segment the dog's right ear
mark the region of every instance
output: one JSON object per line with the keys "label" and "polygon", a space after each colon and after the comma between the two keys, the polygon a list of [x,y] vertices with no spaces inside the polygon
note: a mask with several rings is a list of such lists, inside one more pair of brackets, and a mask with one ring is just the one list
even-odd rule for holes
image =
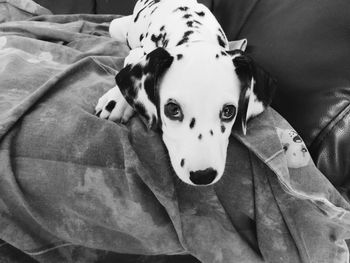
{"label": "dog's right ear", "polygon": [[244,134],[246,134],[246,128],[248,120],[262,113],[271,103],[276,87],[276,82],[267,72],[254,62],[250,57],[240,50],[235,50],[230,52],[229,52],[233,59],[233,63],[235,67],[235,71],[241,83],[240,94],[238,106],[238,115],[237,121],[240,121],[241,127]]}
{"label": "dog's right ear", "polygon": [[153,128],[158,127],[160,114],[159,113],[159,83],[160,79],[172,63],[174,58],[163,48],[157,48],[142,58],[138,63],[126,65],[116,76],[116,82],[121,92],[129,104],[146,120],[148,128]]}

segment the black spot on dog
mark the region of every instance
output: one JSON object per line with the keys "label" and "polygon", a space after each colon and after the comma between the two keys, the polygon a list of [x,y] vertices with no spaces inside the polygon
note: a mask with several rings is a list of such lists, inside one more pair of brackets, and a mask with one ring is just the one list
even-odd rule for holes
{"label": "black spot on dog", "polygon": [[197,15],[202,17],[206,15],[205,14],[204,11],[199,11],[201,12],[195,12]]}
{"label": "black spot on dog", "polygon": [[188,27],[193,27],[193,25],[194,21],[187,21],[186,24]]}
{"label": "black spot on dog", "polygon": [[159,42],[160,42],[162,38],[162,34],[160,34],[157,36],[154,34],[152,34],[151,37],[151,41],[153,41],[157,47],[159,46]]}
{"label": "black spot on dog", "polygon": [[167,39],[167,33],[163,33],[162,38],[162,43],[163,47],[166,47],[168,45],[169,39]]}
{"label": "black spot on dog", "polygon": [[105,110],[109,112],[110,112],[114,109],[116,105],[116,101],[112,100],[106,105]]}
{"label": "black spot on dog", "polygon": [[219,58],[219,54],[216,54],[216,56],[214,56],[218,59]]}
{"label": "black spot on dog", "polygon": [[225,56],[229,56],[228,55],[225,51],[221,51],[221,55]]}
{"label": "black spot on dog", "polygon": [[157,36],[154,34],[153,33],[151,37],[151,41],[153,41],[155,43],[156,47],[162,46],[165,47],[167,46],[169,41],[166,37],[167,37],[167,33],[165,32],[166,33],[161,33]]}
{"label": "black spot on dog", "polygon": [[212,130],[210,130],[210,133],[213,137],[214,134]]}
{"label": "black spot on dog", "polygon": [[183,58],[183,55],[181,54],[177,54],[176,58],[177,56],[177,60],[179,60]]}
{"label": "black spot on dog", "polygon": [[195,118],[192,118],[189,126],[191,130],[192,129],[193,129],[195,125]]}
{"label": "black spot on dog", "polygon": [[191,31],[186,31],[184,34],[183,38],[188,38],[189,36],[190,35],[194,33],[194,31],[193,31],[189,30]]}
{"label": "black spot on dog", "polygon": [[192,16],[192,14],[186,14],[182,17],[186,19],[193,17]]}
{"label": "black spot on dog", "polygon": [[143,70],[141,65],[138,64],[134,66],[130,71],[131,76],[135,77],[137,79],[141,79],[143,74]]}
{"label": "black spot on dog", "polygon": [[151,12],[150,14],[152,15],[157,9],[157,7],[155,7]]}
{"label": "black spot on dog", "polygon": [[225,42],[221,36],[219,34],[217,37],[218,42],[221,47],[225,48]]}
{"label": "black spot on dog", "polygon": [[140,43],[144,38],[144,35],[142,33],[139,38]]}
{"label": "black spot on dog", "polygon": [[187,42],[188,42],[189,39],[187,38],[185,39],[183,39],[178,42],[177,46],[181,45]]}
{"label": "black spot on dog", "polygon": [[160,27],[160,31],[162,31],[166,28],[165,27],[164,25]]}
{"label": "black spot on dog", "polygon": [[193,20],[193,22],[199,25],[203,25],[202,24],[201,22],[197,20]]}
{"label": "black spot on dog", "polygon": [[202,23],[196,20],[189,20],[191,21],[187,21],[186,24],[188,27],[197,28],[198,28],[198,25],[202,25]]}
{"label": "black spot on dog", "polygon": [[180,163],[181,167],[184,167],[185,161],[183,158]]}
{"label": "black spot on dog", "polygon": [[202,138],[202,134],[199,134],[198,139],[201,140]]}
{"label": "black spot on dog", "polygon": [[221,125],[221,132],[224,133],[226,129],[227,128],[223,125]]}
{"label": "black spot on dog", "polygon": [[189,40],[189,36],[195,32],[191,30],[188,31],[186,31],[183,36],[182,39],[178,42],[177,46],[181,45],[188,42]]}
{"label": "black spot on dog", "polygon": [[179,42],[178,44],[177,42],[177,46],[179,46],[187,42],[188,42],[188,37],[187,39],[183,38],[185,39],[181,39]]}
{"label": "black spot on dog", "polygon": [[183,11],[187,11],[189,8],[185,6],[183,7],[179,7],[172,12]]}
{"label": "black spot on dog", "polygon": [[169,40],[168,39],[164,39],[162,43],[164,48],[166,48],[169,42]]}
{"label": "black spot on dog", "polygon": [[136,15],[134,19],[134,23],[137,22],[138,19],[140,15],[146,8],[150,7],[150,5],[147,5],[143,7]]}
{"label": "black spot on dog", "polygon": [[95,116],[100,117],[100,115],[102,111],[101,109],[100,111],[98,111],[95,115]]}

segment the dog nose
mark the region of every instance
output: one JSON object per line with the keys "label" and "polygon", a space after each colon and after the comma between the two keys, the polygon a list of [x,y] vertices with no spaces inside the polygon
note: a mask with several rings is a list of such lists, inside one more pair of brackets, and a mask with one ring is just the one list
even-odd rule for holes
{"label": "dog nose", "polygon": [[208,168],[204,170],[192,171],[190,173],[190,179],[194,184],[199,185],[207,185],[213,182],[217,175],[217,171],[211,168]]}

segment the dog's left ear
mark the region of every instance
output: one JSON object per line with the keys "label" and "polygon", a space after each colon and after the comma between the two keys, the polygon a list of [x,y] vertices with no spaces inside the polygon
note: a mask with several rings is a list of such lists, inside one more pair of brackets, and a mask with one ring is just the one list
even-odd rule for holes
{"label": "dog's left ear", "polygon": [[137,112],[146,120],[148,128],[156,128],[159,120],[159,81],[162,76],[171,65],[174,59],[164,48],[157,48],[142,58],[138,63],[126,65],[115,77],[118,87],[126,100],[134,109]]}
{"label": "dog's left ear", "polygon": [[239,50],[237,50],[230,53],[233,58],[233,63],[235,67],[235,71],[241,83],[241,88],[238,106],[238,112],[237,121],[240,121],[243,133],[246,134],[247,121],[251,118],[261,114],[271,102],[276,88],[276,83],[274,79],[248,56]]}

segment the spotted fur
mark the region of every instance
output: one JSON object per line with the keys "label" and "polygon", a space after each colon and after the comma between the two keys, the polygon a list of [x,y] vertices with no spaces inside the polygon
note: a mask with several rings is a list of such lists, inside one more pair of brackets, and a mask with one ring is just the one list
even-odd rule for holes
{"label": "spotted fur", "polygon": [[[203,5],[194,0],[138,0],[135,6],[133,15],[115,19],[111,22],[110,33],[112,37],[130,46],[130,54],[126,57],[124,67],[116,76],[117,86],[101,97],[96,108],[96,114],[101,118],[124,122],[128,120],[135,111],[142,117],[149,128],[158,128],[169,154],[170,160],[176,174],[185,184],[204,185],[216,183],[223,175],[226,159],[226,152],[231,130],[237,119],[245,134],[247,127],[247,120],[261,113],[271,101],[272,91],[272,79],[240,50],[230,53],[228,42],[223,30],[211,12]],[[225,111],[227,105],[239,109],[228,116],[223,115],[230,111]]]}

